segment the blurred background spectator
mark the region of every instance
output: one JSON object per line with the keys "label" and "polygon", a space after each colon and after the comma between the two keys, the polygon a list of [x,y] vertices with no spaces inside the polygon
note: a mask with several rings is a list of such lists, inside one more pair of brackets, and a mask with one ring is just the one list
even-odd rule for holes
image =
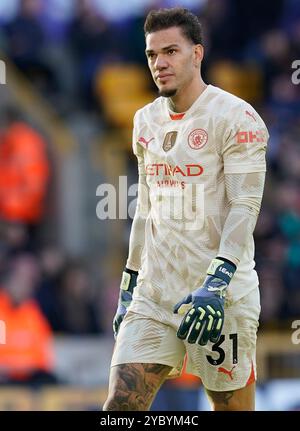
{"label": "blurred background spectator", "polygon": [[7,270],[0,292],[0,314],[1,318],[6,324],[7,335],[6,344],[0,344],[0,382],[6,384],[19,383],[17,384],[25,383],[30,385],[45,384],[52,384],[56,382],[56,379],[52,373],[54,364],[53,345],[53,334],[46,319],[38,305],[34,299],[34,293],[37,287],[39,276],[39,267],[34,257],[29,255],[20,255],[11,261]]}
{"label": "blurred background spectator", "polygon": [[[219,86],[249,101],[265,120],[270,132],[268,151],[268,173],[262,209],[256,228],[256,260],[260,281],[262,308],[260,332],[265,335],[270,331],[290,331],[292,321],[300,318],[300,193],[300,85],[292,82],[292,62],[300,57],[300,2],[296,0],[275,0],[271,3],[254,0],[249,3],[236,0],[129,0],[125,2],[88,0],[0,0],[0,59],[5,61],[7,82],[0,86],[0,168],[0,277],[11,273],[11,267],[18,268],[17,260],[19,253],[30,253],[31,264],[24,264],[31,278],[26,295],[19,286],[22,306],[15,307],[6,281],[2,281],[0,320],[4,320],[4,308],[11,315],[29,304],[48,323],[43,325],[48,336],[70,336],[77,340],[96,335],[113,343],[111,325],[117,301],[121,273],[126,257],[131,221],[135,203],[137,175],[136,162],[131,150],[132,117],[135,111],[157,96],[148,70],[144,50],[143,22],[148,9],[181,5],[193,10],[203,22],[205,53],[203,72],[206,82]],[[101,200],[111,218],[99,217],[95,209]],[[96,188],[102,183],[110,192],[103,193]]]}
{"label": "blurred background spectator", "polygon": [[34,247],[36,233],[38,226],[41,222],[45,211],[45,204],[49,174],[49,163],[46,151],[46,144],[44,138],[28,124],[22,120],[18,111],[13,108],[8,107],[4,112],[2,117],[3,121],[3,130],[0,136],[0,167],[1,171],[0,180],[0,220],[7,223],[8,237],[12,238],[14,232],[16,237],[18,232],[20,238],[22,227],[27,240],[27,247]]}
{"label": "blurred background spectator", "polygon": [[82,262],[66,262],[64,266],[60,269],[61,263],[59,252],[54,255],[52,250],[43,250],[43,268],[45,277],[37,295],[37,299],[40,305],[52,327],[55,332],[77,335],[92,334],[99,334],[103,332],[100,322],[101,317],[97,311],[95,294],[93,293],[91,280],[87,270]]}

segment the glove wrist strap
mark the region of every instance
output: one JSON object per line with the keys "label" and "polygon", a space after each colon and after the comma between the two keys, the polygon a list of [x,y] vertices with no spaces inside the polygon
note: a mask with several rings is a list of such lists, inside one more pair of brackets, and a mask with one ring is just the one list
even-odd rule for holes
{"label": "glove wrist strap", "polygon": [[124,291],[126,291],[132,294],[135,286],[136,284],[136,280],[139,272],[131,270],[127,268],[125,268],[122,275],[122,278],[120,286],[121,292]]}
{"label": "glove wrist strap", "polygon": [[229,284],[236,270],[236,265],[226,259],[225,261],[221,258],[218,257],[214,259],[211,262],[207,271],[207,274],[218,278]]}
{"label": "glove wrist strap", "polygon": [[136,275],[136,276],[138,275],[138,271],[135,271],[130,269],[126,267],[125,267],[124,271],[131,275]]}

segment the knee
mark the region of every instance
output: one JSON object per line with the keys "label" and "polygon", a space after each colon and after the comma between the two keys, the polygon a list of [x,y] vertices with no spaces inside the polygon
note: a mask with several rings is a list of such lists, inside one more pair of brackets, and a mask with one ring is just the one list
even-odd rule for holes
{"label": "knee", "polygon": [[118,407],[118,403],[112,398],[107,398],[103,406],[102,410],[105,411],[116,411],[121,410]]}
{"label": "knee", "polygon": [[233,399],[228,403],[211,402],[212,410],[215,411],[253,411],[255,410],[253,406],[248,403],[245,403],[241,400],[237,399]]}
{"label": "knee", "polygon": [[112,401],[114,401],[110,398],[107,398],[102,407],[102,411],[111,411],[115,410],[114,407],[114,405]]}
{"label": "knee", "polygon": [[144,411],[148,410],[147,401],[141,396],[135,396],[131,394],[124,395],[124,392],[121,397],[117,394],[110,395],[105,402],[103,406],[103,411]]}
{"label": "knee", "polygon": [[243,388],[231,391],[217,392],[208,390],[206,391],[213,411],[255,411],[255,384],[252,384]]}

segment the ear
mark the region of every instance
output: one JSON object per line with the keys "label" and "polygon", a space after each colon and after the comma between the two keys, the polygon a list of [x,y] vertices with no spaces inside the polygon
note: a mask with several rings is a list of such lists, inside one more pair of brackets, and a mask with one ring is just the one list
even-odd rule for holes
{"label": "ear", "polygon": [[204,55],[204,49],[202,45],[200,44],[198,44],[194,46],[194,63],[195,67],[199,68],[203,59]]}

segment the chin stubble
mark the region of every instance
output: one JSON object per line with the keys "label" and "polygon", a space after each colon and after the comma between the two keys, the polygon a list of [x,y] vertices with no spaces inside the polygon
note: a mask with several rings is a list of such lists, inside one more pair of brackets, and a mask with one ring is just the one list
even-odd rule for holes
{"label": "chin stubble", "polygon": [[176,95],[177,91],[177,89],[172,89],[168,90],[159,90],[159,92],[158,92],[160,96],[165,97],[172,97]]}

